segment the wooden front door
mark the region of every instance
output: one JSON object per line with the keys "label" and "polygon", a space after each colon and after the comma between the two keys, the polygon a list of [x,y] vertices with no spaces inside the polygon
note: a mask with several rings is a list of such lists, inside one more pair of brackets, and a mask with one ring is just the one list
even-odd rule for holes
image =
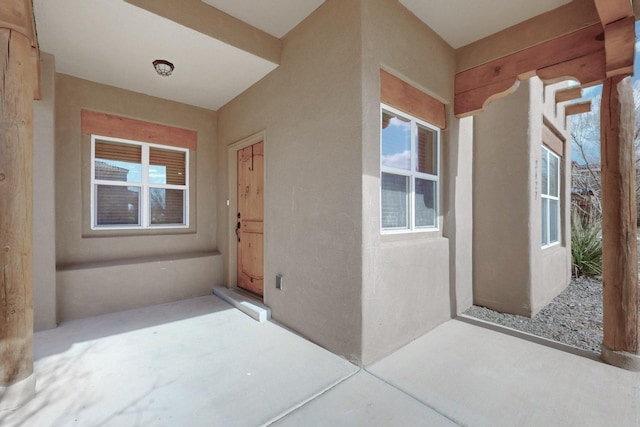
{"label": "wooden front door", "polygon": [[263,296],[263,170],[263,141],[237,151],[238,189],[238,207],[236,231],[238,242],[238,286],[255,294]]}

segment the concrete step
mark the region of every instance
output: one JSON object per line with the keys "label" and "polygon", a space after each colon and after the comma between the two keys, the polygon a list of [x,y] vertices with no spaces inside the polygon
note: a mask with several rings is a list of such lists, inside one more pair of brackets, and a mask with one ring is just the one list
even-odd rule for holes
{"label": "concrete step", "polygon": [[222,286],[213,287],[213,294],[217,296],[251,317],[259,322],[263,322],[269,320],[271,317],[271,309],[257,299],[240,290],[237,288],[229,288]]}

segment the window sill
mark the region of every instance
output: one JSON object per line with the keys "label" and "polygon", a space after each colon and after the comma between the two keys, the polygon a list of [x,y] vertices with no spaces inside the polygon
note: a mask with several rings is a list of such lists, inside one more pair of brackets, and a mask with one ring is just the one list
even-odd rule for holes
{"label": "window sill", "polygon": [[557,247],[561,247],[563,246],[559,243],[561,242],[554,242],[554,243],[544,246],[541,247],[541,250],[546,251],[544,250],[549,250]]}
{"label": "window sill", "polygon": [[441,229],[435,228],[431,229],[420,230],[392,231],[381,231],[381,239],[382,243],[387,242],[407,241],[412,240],[430,240],[439,238],[443,237]]}
{"label": "window sill", "polygon": [[567,246],[563,245],[559,243],[552,244],[554,245],[543,247],[541,250],[542,256],[546,258],[547,257],[552,257],[556,255],[556,254],[563,253],[568,250]]}
{"label": "window sill", "polygon": [[195,234],[196,232],[195,228],[189,227],[175,228],[153,227],[155,228],[129,228],[131,229],[123,228],[104,228],[85,230],[82,235],[82,238],[94,238],[117,237],[149,236],[168,235],[178,235]]}

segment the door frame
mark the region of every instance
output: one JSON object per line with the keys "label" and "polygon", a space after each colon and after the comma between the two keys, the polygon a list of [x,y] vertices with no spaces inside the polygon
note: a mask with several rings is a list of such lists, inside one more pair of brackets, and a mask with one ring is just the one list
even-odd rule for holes
{"label": "door frame", "polygon": [[[228,223],[227,227],[228,241],[227,247],[228,251],[228,262],[226,266],[227,278],[226,282],[228,287],[236,287],[238,276],[237,271],[238,265],[237,250],[238,252],[237,238],[235,232],[237,221],[238,204],[237,203],[237,152],[242,149],[260,142],[262,142],[265,149],[265,158],[266,160],[266,131],[262,130],[252,135],[228,145],[227,150],[227,165],[228,187],[227,210]],[[267,255],[264,247],[266,240],[266,226],[263,235],[263,277],[267,277],[264,273],[265,267],[267,263]],[[265,160],[264,164],[263,189],[263,194],[266,196],[266,187],[267,165]],[[263,288],[263,301],[265,300],[267,292],[266,284]],[[265,225],[266,223],[266,210],[263,219]],[[266,205],[266,197],[263,197],[264,202]]]}

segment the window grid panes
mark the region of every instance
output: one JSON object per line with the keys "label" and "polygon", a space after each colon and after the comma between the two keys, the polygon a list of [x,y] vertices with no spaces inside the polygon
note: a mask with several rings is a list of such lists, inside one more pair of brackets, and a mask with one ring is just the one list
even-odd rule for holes
{"label": "window grid panes", "polygon": [[381,112],[381,227],[384,232],[403,231],[419,231],[438,228],[438,215],[439,133],[437,128],[383,104]]}
{"label": "window grid panes", "polygon": [[560,243],[560,170],[561,168],[560,159],[561,158],[547,148],[543,146],[541,152],[541,235],[541,243],[543,248]]}
{"label": "window grid panes", "polygon": [[188,149],[169,147],[154,144],[93,135],[91,143],[92,162],[91,171],[91,212],[93,229],[154,228],[183,228],[188,226]]}

